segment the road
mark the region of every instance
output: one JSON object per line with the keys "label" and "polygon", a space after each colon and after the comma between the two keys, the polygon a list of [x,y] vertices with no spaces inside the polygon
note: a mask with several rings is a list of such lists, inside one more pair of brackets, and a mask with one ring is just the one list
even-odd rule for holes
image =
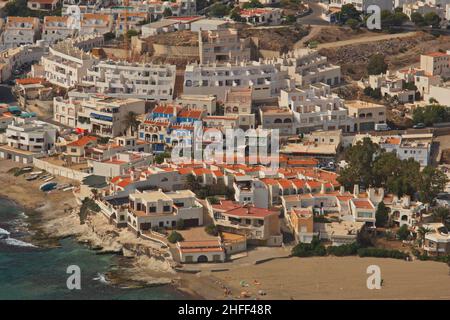
{"label": "road", "polygon": [[417,36],[417,32],[407,32],[409,33],[395,34],[385,34],[367,37],[368,36],[358,38],[340,41],[325,43],[317,45],[317,49],[332,48],[344,46],[357,44],[374,42],[387,40],[399,38],[405,38]]}
{"label": "road", "polygon": [[326,26],[331,24],[322,18],[323,8],[317,1],[307,1],[307,3],[311,9],[311,13],[303,17],[297,19],[297,23],[298,22],[305,25],[321,25]]}

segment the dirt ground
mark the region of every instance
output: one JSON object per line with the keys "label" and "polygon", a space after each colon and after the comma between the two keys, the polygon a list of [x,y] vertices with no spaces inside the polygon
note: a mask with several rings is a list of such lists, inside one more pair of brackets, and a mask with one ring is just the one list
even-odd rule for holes
{"label": "dirt ground", "polygon": [[[448,267],[445,263],[419,261],[409,262],[401,260],[377,258],[342,257],[328,257],[298,258],[291,258],[274,260],[259,265],[243,266],[232,271],[217,272],[213,275],[222,282],[230,284],[233,296],[239,295],[243,291],[247,291],[253,297],[258,297],[262,299],[446,299],[450,299],[450,276]],[[382,288],[378,290],[368,290],[367,285],[367,268],[370,264],[380,266],[382,282]],[[262,290],[267,294],[264,296],[258,296],[258,290]],[[244,280],[248,287],[243,287],[240,282]]]}

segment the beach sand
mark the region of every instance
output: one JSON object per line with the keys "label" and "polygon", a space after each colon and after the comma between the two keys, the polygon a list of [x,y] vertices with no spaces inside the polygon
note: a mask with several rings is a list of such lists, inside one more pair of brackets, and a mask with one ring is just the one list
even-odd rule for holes
{"label": "beach sand", "polygon": [[[91,216],[87,224],[80,225],[76,211],[77,205],[72,192],[55,191],[48,194],[41,192],[38,188],[42,181],[26,181],[23,176],[16,177],[6,172],[19,164],[5,160],[0,160],[0,196],[11,199],[22,206],[35,212],[32,217],[34,221],[33,226],[38,232],[37,240],[45,245],[57,245],[60,237],[74,236],[79,241],[94,246],[99,246],[105,251],[119,251],[125,246],[132,250],[124,250],[123,265],[119,273],[109,274],[114,283],[139,283],[149,285],[171,284],[194,298],[217,299],[238,298],[242,291],[249,291],[250,298],[267,299],[450,299],[450,278],[448,266],[444,263],[415,261],[407,262],[401,260],[351,257],[283,258],[259,264],[232,262],[223,265],[230,270],[213,272],[203,271],[197,274],[176,273],[165,260],[157,256],[150,258],[145,255],[135,254],[144,247],[148,247],[150,242],[138,238],[126,229],[119,230],[107,223],[106,218],[99,214]],[[369,265],[379,265],[384,286],[379,290],[369,290],[366,285],[367,277],[366,270]],[[224,286],[233,292],[230,296],[224,296]],[[74,182],[58,177],[55,181],[63,183]],[[249,284],[248,288],[240,285],[242,280]],[[265,296],[258,295],[259,290],[266,292]]]}
{"label": "beach sand", "polygon": [[[304,258],[292,257],[290,258],[273,260],[259,265],[245,266],[228,271],[214,273],[215,277],[230,286],[233,296],[238,295],[243,291],[249,291],[253,297],[258,296],[258,291],[262,290],[267,294],[261,299],[446,299],[450,299],[450,278],[449,267],[444,263],[425,261],[417,261],[409,262],[401,260],[380,258],[336,257],[320,257]],[[382,283],[381,289],[368,290],[366,282],[369,276],[366,268],[371,265],[380,266]],[[240,285],[242,280],[249,285],[247,288]]]}

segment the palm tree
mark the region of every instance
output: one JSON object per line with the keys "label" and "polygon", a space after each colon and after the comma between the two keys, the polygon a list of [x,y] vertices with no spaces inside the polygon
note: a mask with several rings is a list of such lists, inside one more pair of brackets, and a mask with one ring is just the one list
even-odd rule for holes
{"label": "palm tree", "polygon": [[440,222],[445,225],[449,222],[450,218],[450,211],[448,208],[444,207],[438,207],[434,209],[432,214],[434,218],[434,219]]}
{"label": "palm tree", "polygon": [[138,119],[137,118],[137,114],[131,111],[126,115],[124,121],[126,128],[126,130],[130,130],[130,135],[133,135],[134,131],[137,130],[140,123]]}
{"label": "palm tree", "polygon": [[417,229],[417,233],[419,242],[419,246],[422,247],[423,244],[425,239],[426,234],[433,231],[432,229],[422,226]]}

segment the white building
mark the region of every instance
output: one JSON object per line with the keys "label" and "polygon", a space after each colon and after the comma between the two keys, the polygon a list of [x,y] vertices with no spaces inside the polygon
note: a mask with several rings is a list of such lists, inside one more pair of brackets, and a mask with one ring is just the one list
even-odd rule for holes
{"label": "white building", "polygon": [[186,66],[183,92],[186,94],[203,94],[216,95],[219,100],[224,100],[226,92],[231,88],[248,88],[249,86],[253,88],[253,100],[273,100],[277,98],[281,90],[290,88],[291,86],[287,71],[280,71],[275,65],[263,62],[248,61],[237,64],[209,64],[205,65],[191,64]]}
{"label": "white building", "polygon": [[317,83],[324,83],[330,86],[335,86],[341,83],[341,68],[328,62],[326,56],[321,56],[317,50],[307,49],[297,49],[297,50],[289,52],[278,58],[268,60],[268,63],[279,64],[282,71],[287,71],[290,77],[295,80],[296,86],[302,86]]}
{"label": "white building", "polygon": [[135,152],[127,151],[129,152],[121,152],[114,155],[107,159],[100,161],[91,161],[92,167],[92,173],[95,175],[109,177],[111,178],[116,176],[120,176],[126,173],[126,172],[135,168],[144,167],[148,167],[152,163],[153,159],[153,155],[149,153],[145,153]]}
{"label": "white building", "polygon": [[83,85],[95,87],[95,92],[106,94],[112,96],[134,98],[156,101],[172,101],[173,97],[176,73],[176,69],[175,65],[161,65],[151,64],[108,61],[102,61],[97,64],[88,70],[86,75],[83,80]]}
{"label": "white building", "polygon": [[132,112],[137,115],[145,113],[145,101],[138,99],[125,98],[103,97],[91,97],[86,100],[81,100],[77,114],[77,121],[76,126],[81,129],[103,137],[114,137],[126,134],[127,130],[130,130],[126,121],[128,114]]}
{"label": "white building", "polygon": [[56,42],[61,40],[65,40],[68,38],[72,37],[74,33],[74,29],[70,27],[69,23],[70,23],[71,18],[67,17],[49,16],[45,16],[44,18],[42,34],[42,40],[44,40],[46,44],[50,45]]}
{"label": "white building", "polygon": [[371,5],[376,5],[380,7],[381,11],[385,10],[389,11],[393,11],[394,9],[394,4],[393,0],[330,0],[329,8],[340,8],[344,5],[348,4],[352,4],[357,10],[362,12],[366,12],[368,7]]}
{"label": "white building", "polygon": [[237,29],[218,29],[220,30],[199,31],[199,48],[200,64],[216,63],[214,62],[223,63],[228,62],[235,63],[250,60],[250,43],[249,39],[240,39]]}
{"label": "white building", "polygon": [[1,43],[4,48],[12,48],[17,47],[22,45],[33,44],[38,38],[40,34],[40,23],[38,18],[30,17],[21,17],[9,16],[7,18],[3,33],[1,35],[2,39]]}
{"label": "white building", "polygon": [[241,9],[239,13],[240,15],[245,21],[254,25],[279,25],[281,22],[281,17],[282,9],[277,8],[264,7],[266,8],[259,8]]}
{"label": "white building", "polygon": [[404,103],[415,102],[415,90],[404,89],[405,84],[403,79],[398,77],[395,75],[388,72],[387,74],[373,75],[369,75],[368,85],[373,89],[380,89],[382,97],[387,96],[397,98],[399,102]]}
{"label": "white building", "polygon": [[62,41],[64,42],[59,42],[50,47],[49,55],[42,57],[41,61],[44,71],[44,76],[46,80],[53,84],[67,89],[75,86],[81,83],[82,78],[86,75],[87,71],[96,61],[91,55],[76,47],[69,41]]}
{"label": "white building", "polygon": [[196,198],[194,193],[189,190],[182,190],[170,192],[165,192],[159,191],[145,191],[141,193],[134,193],[129,195],[129,208],[127,212],[127,216],[128,226],[137,233],[143,233],[150,230],[155,227],[167,227],[172,228],[176,226],[177,221],[182,219],[185,227],[201,226],[203,223],[203,206]]}
{"label": "white building", "polygon": [[111,32],[113,27],[113,21],[111,15],[102,14],[84,13],[82,16],[79,33],[79,35],[98,34],[105,34]]}
{"label": "white building", "polygon": [[[352,132],[354,122],[349,115],[348,111],[345,107],[344,100],[337,95],[331,93],[331,89],[329,85],[321,84],[316,84],[305,88],[297,88],[290,90],[282,90],[279,99],[279,106],[289,108],[293,113],[293,125],[294,133],[308,132],[319,129],[328,130],[333,130],[340,129],[344,132]],[[278,117],[272,120],[279,122]]]}
{"label": "white building", "polygon": [[428,102],[431,99],[437,100],[439,104],[450,107],[450,83],[446,83],[444,84],[439,86],[435,85],[429,86],[429,91],[428,93],[424,95],[424,100]]}
{"label": "white building", "polygon": [[42,156],[54,149],[55,139],[56,141],[57,130],[55,126],[40,121],[16,118],[14,122],[8,125],[5,134],[7,145],[0,147],[0,157],[4,159],[10,159],[14,161],[27,164],[32,163],[34,157],[38,156]]}

